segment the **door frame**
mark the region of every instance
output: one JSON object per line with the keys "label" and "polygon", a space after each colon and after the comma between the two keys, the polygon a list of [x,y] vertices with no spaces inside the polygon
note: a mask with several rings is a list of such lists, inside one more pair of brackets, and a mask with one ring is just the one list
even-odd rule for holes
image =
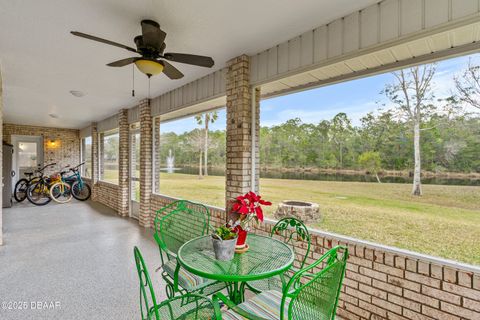
{"label": "door frame", "polygon": [[37,166],[44,166],[44,136],[16,135],[11,135],[11,144],[12,142],[14,153],[13,151],[12,165],[12,169],[15,173],[12,184],[14,186],[17,181],[22,178],[20,174],[18,163],[18,144],[21,142],[37,142]]}
{"label": "door frame", "polygon": [[[133,140],[132,137],[133,136],[140,133],[140,129],[134,124],[130,125],[129,136],[129,177],[130,175],[129,184],[129,216],[139,221],[140,202],[133,199],[132,195],[135,182],[140,182],[140,177],[134,177],[134,154],[135,150],[132,145]],[[141,159],[136,159],[135,162],[137,162]],[[141,141],[136,142],[139,144]]]}

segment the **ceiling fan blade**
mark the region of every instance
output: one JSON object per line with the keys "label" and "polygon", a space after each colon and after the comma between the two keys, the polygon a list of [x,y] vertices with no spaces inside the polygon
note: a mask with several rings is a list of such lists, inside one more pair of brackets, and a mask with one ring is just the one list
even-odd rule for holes
{"label": "ceiling fan blade", "polygon": [[165,53],[163,57],[171,61],[177,62],[194,65],[205,67],[211,67],[214,65],[214,61],[211,57],[179,53]]}
{"label": "ceiling fan blade", "polygon": [[135,62],[135,61],[139,59],[140,58],[133,57],[132,58],[128,58],[119,60],[111,63],[107,64],[107,66],[114,67],[122,67]]}
{"label": "ceiling fan blade", "polygon": [[142,20],[141,23],[142,28],[143,44],[147,47],[152,47],[159,51],[160,51],[166,37],[166,33],[160,29],[160,27],[158,23],[154,21],[150,20]]}
{"label": "ceiling fan blade", "polygon": [[171,79],[179,79],[183,77],[184,76],[182,72],[179,71],[179,70],[169,63],[165,61],[161,61],[164,66],[164,68],[163,73],[169,77]]}
{"label": "ceiling fan blade", "polygon": [[101,38],[91,35],[76,31],[71,31],[71,34],[88,39],[95,41],[101,42],[106,44],[122,48],[133,52],[137,52],[137,50],[135,49],[122,44],[117,43],[112,41]]}

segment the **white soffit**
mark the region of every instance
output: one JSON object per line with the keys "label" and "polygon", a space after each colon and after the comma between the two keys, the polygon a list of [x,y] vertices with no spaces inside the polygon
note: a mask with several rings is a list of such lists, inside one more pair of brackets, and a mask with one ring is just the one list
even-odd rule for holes
{"label": "white soffit", "polygon": [[261,85],[261,93],[263,98],[281,95],[334,83],[394,70],[413,64],[432,62],[438,60],[457,55],[472,53],[480,50],[480,22],[479,22],[429,36],[383,49],[356,57],[329,64],[312,70],[283,78],[279,80],[267,83]]}

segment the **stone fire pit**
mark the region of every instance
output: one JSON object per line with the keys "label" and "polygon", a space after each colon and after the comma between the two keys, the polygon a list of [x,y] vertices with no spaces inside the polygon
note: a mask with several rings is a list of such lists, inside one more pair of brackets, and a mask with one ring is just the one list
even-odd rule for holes
{"label": "stone fire pit", "polygon": [[315,203],[293,200],[285,200],[280,203],[274,215],[276,219],[280,219],[286,217],[294,217],[301,220],[306,223],[320,220],[320,215],[319,204]]}

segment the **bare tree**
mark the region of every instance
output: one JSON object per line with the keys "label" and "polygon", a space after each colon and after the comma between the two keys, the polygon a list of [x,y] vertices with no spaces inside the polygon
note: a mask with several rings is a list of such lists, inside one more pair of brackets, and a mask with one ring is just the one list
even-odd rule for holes
{"label": "bare tree", "polygon": [[204,132],[205,136],[204,141],[204,148],[203,152],[204,156],[204,175],[208,177],[208,160],[209,138],[209,123],[213,123],[217,120],[218,116],[217,111],[212,111],[214,112],[207,112],[201,115],[199,115],[195,116],[195,119],[199,125],[205,124],[204,125]]}
{"label": "bare tree", "polygon": [[421,179],[421,156],[420,139],[421,131],[429,128],[422,128],[422,124],[435,112],[435,108],[431,103],[434,97],[431,88],[433,78],[437,67],[433,64],[429,64],[422,66],[416,66],[406,70],[402,70],[393,73],[395,79],[394,83],[386,85],[384,92],[389,100],[396,105],[395,110],[397,115],[402,118],[410,124],[413,131],[414,153],[414,173],[412,194],[418,196],[422,196]]}
{"label": "bare tree", "polygon": [[455,86],[456,87],[458,100],[466,103],[472,106],[480,109],[480,66],[473,64],[471,60],[461,76],[459,78],[458,76],[454,78]]}

